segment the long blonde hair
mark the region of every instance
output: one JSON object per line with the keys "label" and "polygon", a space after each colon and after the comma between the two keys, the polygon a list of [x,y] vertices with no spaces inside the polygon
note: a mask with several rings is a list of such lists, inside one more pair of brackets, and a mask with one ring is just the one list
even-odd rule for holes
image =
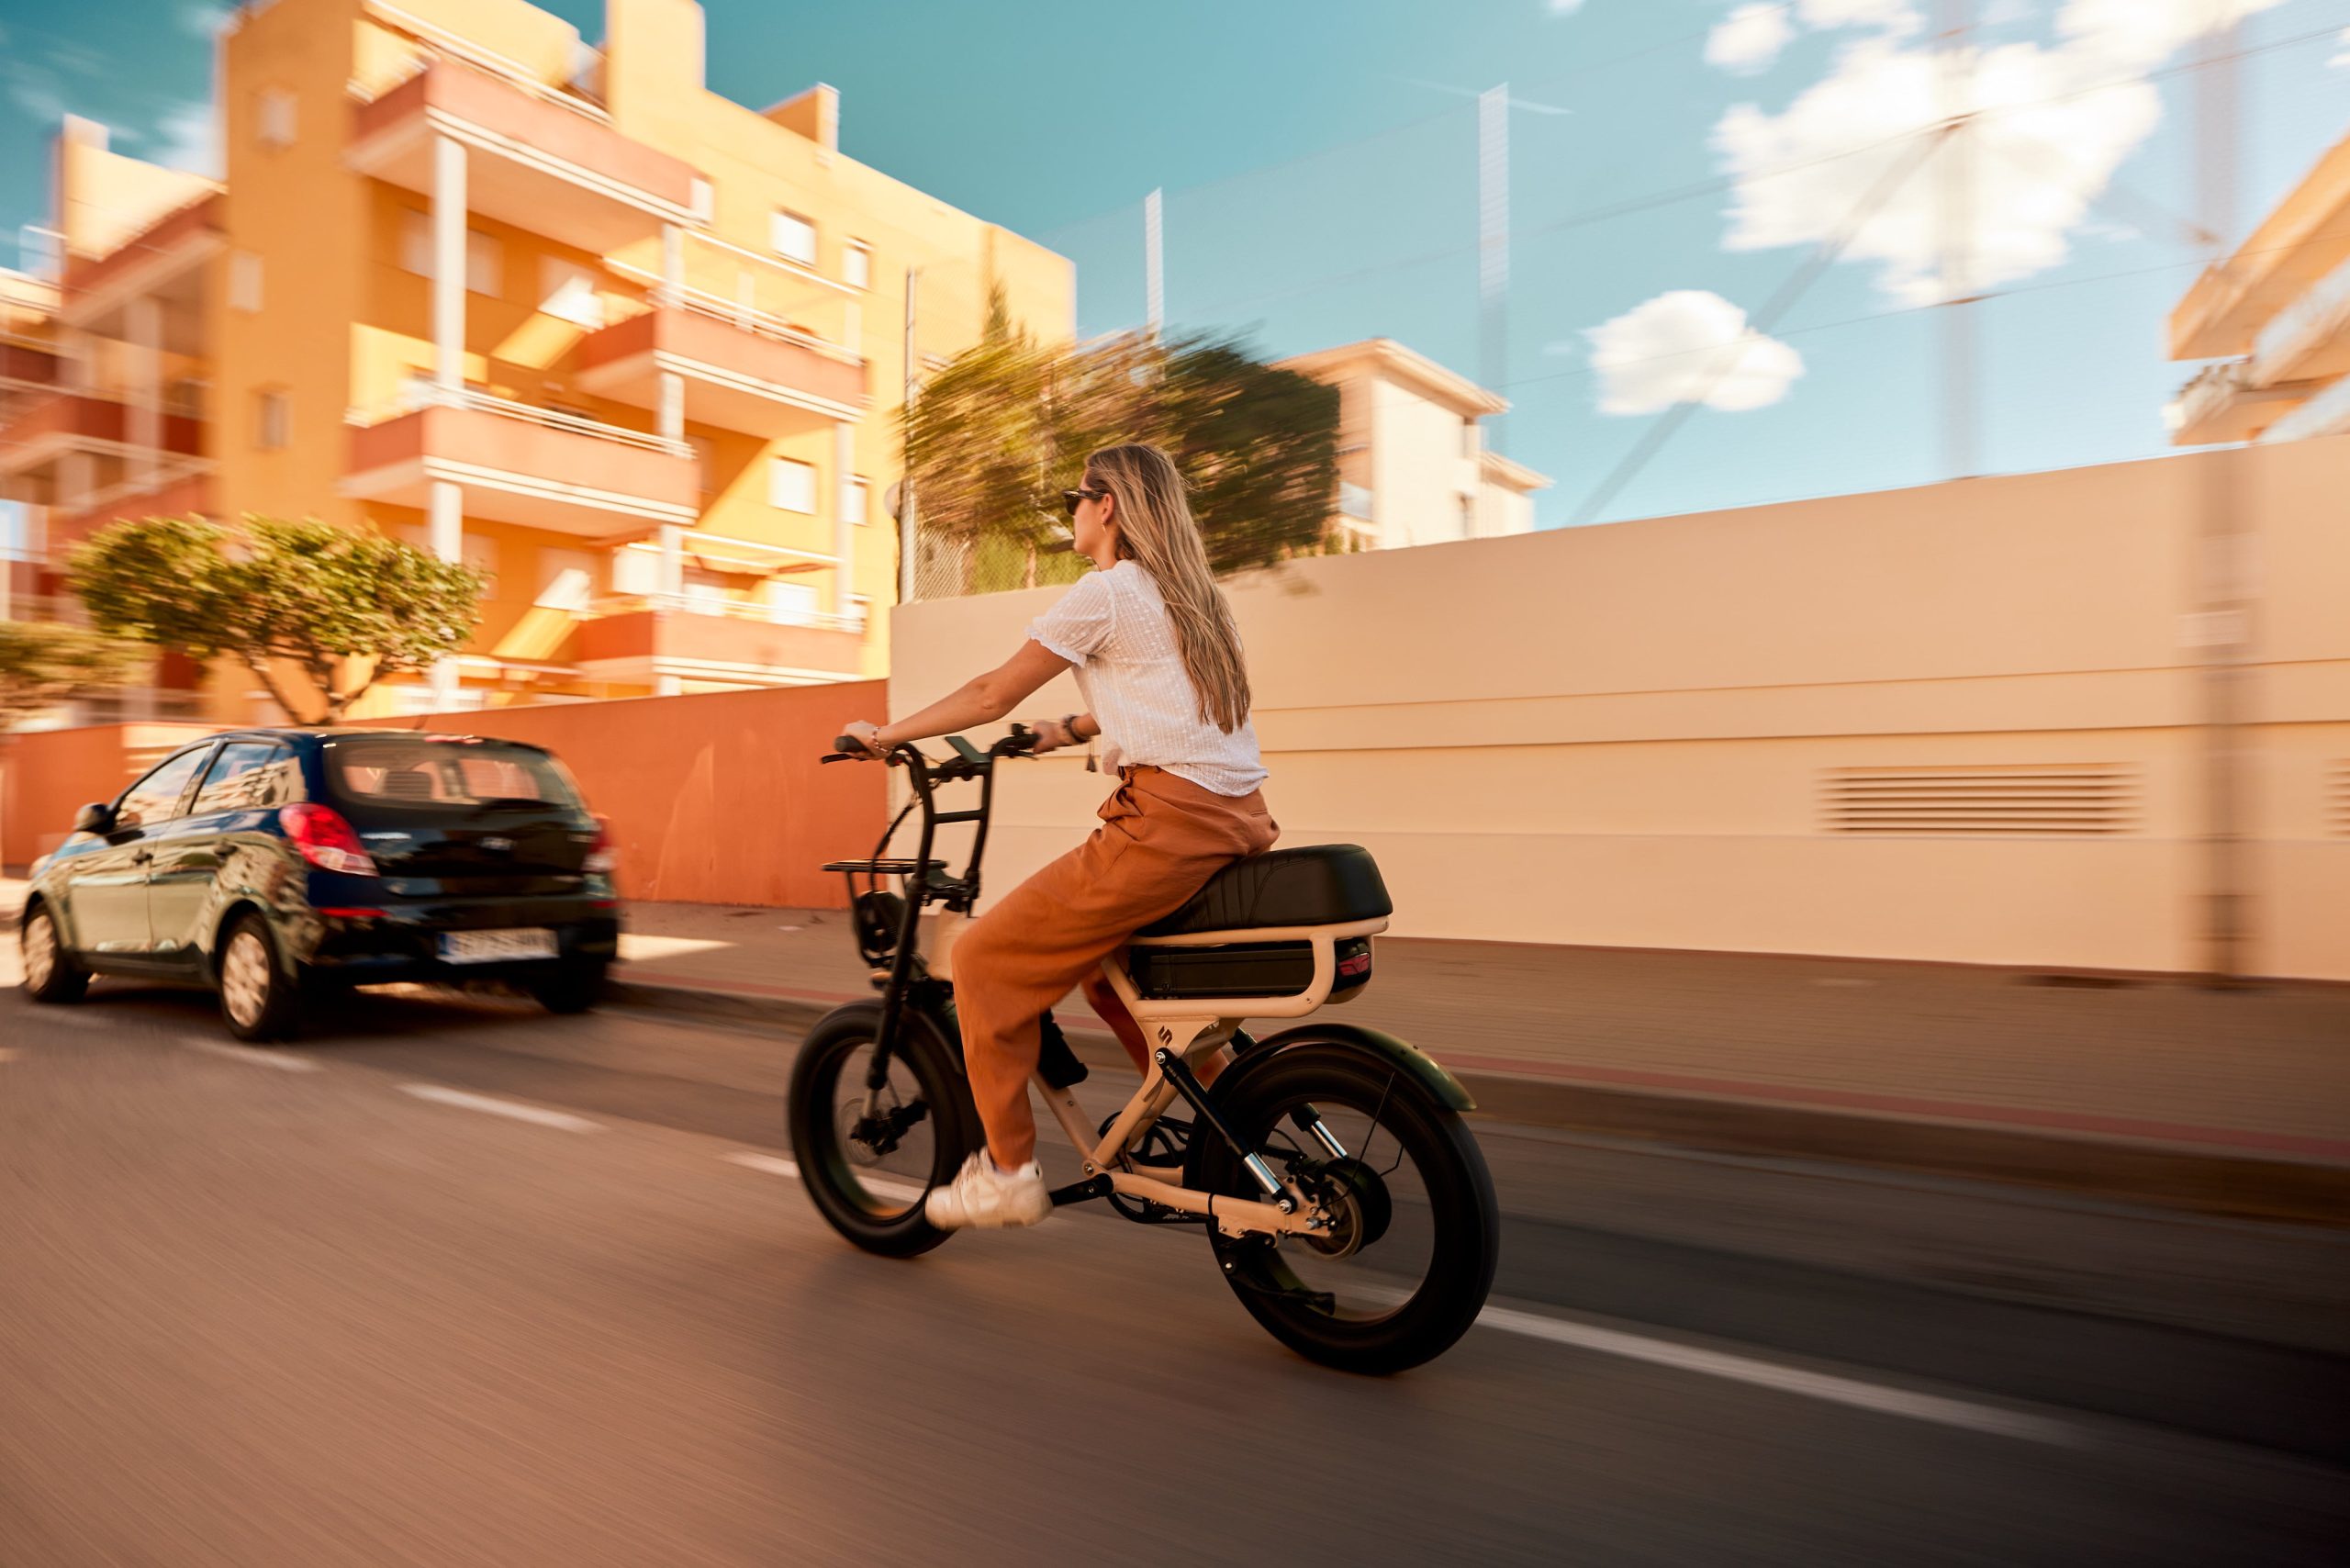
{"label": "long blonde hair", "polygon": [[1252,700],[1236,622],[1226,599],[1214,580],[1202,537],[1187,504],[1185,482],[1172,460],[1161,450],[1140,442],[1098,450],[1089,457],[1085,470],[1091,482],[1116,497],[1113,518],[1119,530],[1119,555],[1135,560],[1153,579],[1168,609],[1182,662],[1198,698],[1202,717],[1228,734],[1247,720]]}

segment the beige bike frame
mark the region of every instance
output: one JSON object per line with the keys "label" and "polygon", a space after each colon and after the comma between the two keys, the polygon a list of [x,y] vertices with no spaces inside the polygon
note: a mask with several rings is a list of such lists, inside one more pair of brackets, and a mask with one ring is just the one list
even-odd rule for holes
{"label": "beige bike frame", "polygon": [[[1151,1042],[1188,1063],[1225,1046],[1244,1018],[1302,1018],[1327,1003],[1337,980],[1336,946],[1339,941],[1382,932],[1388,920],[1377,918],[1337,924],[1248,928],[1138,939],[1102,960],[1102,972]],[[1307,1233],[1320,1227],[1322,1220],[1294,1190],[1294,1211],[1285,1212],[1274,1203],[1205,1193],[1181,1185],[1181,1172],[1158,1167],[1134,1167],[1125,1153],[1176,1101],[1179,1093],[1154,1060],[1134,1096],[1098,1138],[1091,1130],[1072,1092],[1049,1085],[1040,1075],[1033,1081],[1080,1162],[1084,1178],[1107,1178],[1112,1192],[1207,1217],[1226,1235]],[[1173,948],[1304,940],[1312,946],[1315,971],[1306,988],[1291,996],[1155,1001],[1140,997],[1126,961],[1131,948]],[[965,920],[951,913],[940,916],[927,963],[934,977],[952,980],[951,949]]]}

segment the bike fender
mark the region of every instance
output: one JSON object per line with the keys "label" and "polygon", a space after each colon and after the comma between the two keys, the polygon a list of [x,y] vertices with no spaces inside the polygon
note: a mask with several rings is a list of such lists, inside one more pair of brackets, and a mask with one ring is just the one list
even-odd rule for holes
{"label": "bike fender", "polygon": [[1382,1058],[1417,1081],[1447,1108],[1461,1114],[1475,1109],[1475,1100],[1458,1080],[1433,1058],[1402,1038],[1364,1025],[1310,1022],[1253,1042],[1243,1049],[1242,1062],[1260,1052],[1270,1052],[1284,1047],[1315,1043],[1345,1044]]}

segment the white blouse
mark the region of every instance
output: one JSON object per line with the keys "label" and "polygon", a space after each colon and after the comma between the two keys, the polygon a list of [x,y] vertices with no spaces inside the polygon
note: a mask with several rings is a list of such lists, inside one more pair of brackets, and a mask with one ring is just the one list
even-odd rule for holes
{"label": "white blouse", "polygon": [[1028,630],[1031,638],[1071,665],[1088,709],[1102,727],[1104,761],[1110,766],[1157,766],[1221,795],[1247,796],[1267,778],[1251,720],[1227,734],[1202,716],[1200,700],[1182,662],[1178,641],[1162,596],[1149,574],[1136,561],[1123,560],[1108,571],[1089,573]]}

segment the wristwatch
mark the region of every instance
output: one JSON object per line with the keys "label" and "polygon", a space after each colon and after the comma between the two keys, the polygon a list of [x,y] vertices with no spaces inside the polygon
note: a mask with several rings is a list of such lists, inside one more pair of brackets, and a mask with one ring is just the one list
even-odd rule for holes
{"label": "wristwatch", "polygon": [[1098,764],[1091,737],[1080,737],[1075,726],[1080,715],[1076,713],[1063,715],[1061,722],[1071,745],[1077,744],[1081,738],[1087,745],[1087,772],[1098,771]]}

